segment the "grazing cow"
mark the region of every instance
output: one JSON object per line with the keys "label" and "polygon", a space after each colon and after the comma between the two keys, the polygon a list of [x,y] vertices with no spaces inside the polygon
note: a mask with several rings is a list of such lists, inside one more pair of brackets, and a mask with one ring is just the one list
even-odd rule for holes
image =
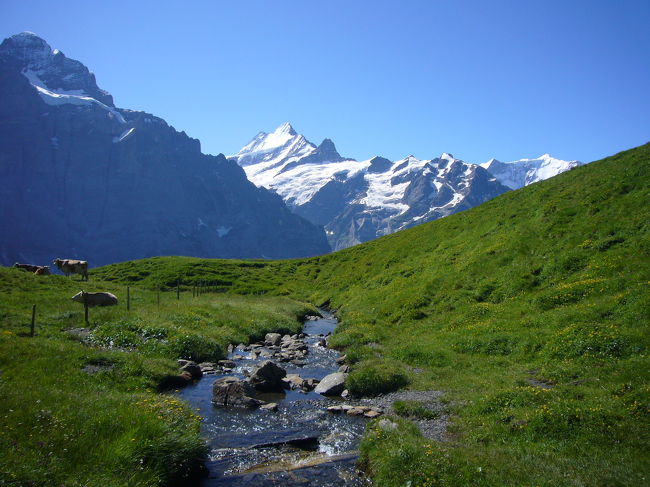
{"label": "grazing cow", "polygon": [[107,292],[89,292],[81,291],[71,298],[74,302],[82,303],[86,302],[89,307],[100,306],[109,306],[118,304],[118,300],[116,296],[111,293]]}
{"label": "grazing cow", "polygon": [[67,276],[74,273],[80,274],[82,277],[82,279],[88,280],[88,265],[87,261],[76,260],[72,259],[64,259],[56,258],[53,262],[57,267],[60,270]]}
{"label": "grazing cow", "polygon": [[28,264],[25,264],[15,263],[14,266],[16,268],[22,269],[33,273],[37,271],[40,266]]}
{"label": "grazing cow", "polygon": [[38,267],[34,272],[35,275],[49,275],[51,274],[49,266],[36,266]]}

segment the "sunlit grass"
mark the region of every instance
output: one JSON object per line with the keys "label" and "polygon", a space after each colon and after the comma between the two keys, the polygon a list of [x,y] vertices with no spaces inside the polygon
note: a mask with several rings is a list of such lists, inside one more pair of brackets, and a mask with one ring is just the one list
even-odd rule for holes
{"label": "sunlit grass", "polygon": [[[334,308],[342,322],[329,344],[344,349],[353,368],[348,385],[363,393],[377,393],[407,384],[412,388],[442,390],[452,419],[448,441],[440,444],[423,438],[409,419],[395,418],[395,430],[381,429],[376,421],[368,430],[362,446],[362,462],[381,487],[441,485],[588,485],[619,486],[647,484],[650,470],[650,359],[650,219],[650,146],[646,145],[496,198],[480,207],[326,256],[291,261],[234,261],[165,257],[116,264],[92,271],[88,290],[114,290],[123,300],[125,285],[131,285],[134,299],[131,313],[121,307],[90,312],[95,344],[119,340],[124,351],[95,351],[120,364],[104,378],[79,376],[80,357],[70,371],[71,384],[92,380],[111,391],[140,394],[170,368],[180,349],[199,358],[219,357],[227,343],[262,337],[267,330],[297,331],[296,317],[308,308],[277,295]],[[44,375],[53,381],[60,363],[92,350],[62,337],[60,329],[82,325],[83,309],[67,300],[80,285],[56,276],[40,280],[3,269],[0,282],[3,300],[0,322],[6,332],[2,371],[15,362],[12,353],[50,339],[78,352],[44,353],[49,365]],[[39,339],[25,338],[32,303],[38,304]],[[26,398],[29,376],[38,370],[29,364],[15,386]],[[192,298],[192,287],[201,284],[215,293]],[[156,289],[167,291],[159,309]],[[182,292],[180,303],[174,300],[177,282]],[[108,475],[112,468],[104,466],[97,475]],[[151,466],[151,483],[159,470]],[[27,455],[24,466],[37,462]]]}
{"label": "sunlit grass", "polygon": [[[196,297],[184,292],[178,300],[174,292],[163,292],[159,299],[158,292],[131,287],[130,311],[126,307],[126,286],[93,280],[86,284],[60,276],[35,276],[18,270],[1,268],[0,273],[1,305],[0,328],[0,485],[83,485],[112,486],[183,485],[198,472],[206,452],[205,442],[199,435],[199,417],[173,395],[156,393],[158,386],[167,376],[179,373],[174,359],[216,360],[225,356],[227,345],[257,339],[270,331],[297,332],[301,326],[299,318],[314,308],[283,298],[206,294]],[[83,306],[69,299],[81,286],[92,291],[100,290],[114,292],[120,300],[118,307],[90,308],[89,323],[84,322]],[[36,337],[29,337],[32,304],[36,304]],[[65,330],[87,328],[86,344]]]}

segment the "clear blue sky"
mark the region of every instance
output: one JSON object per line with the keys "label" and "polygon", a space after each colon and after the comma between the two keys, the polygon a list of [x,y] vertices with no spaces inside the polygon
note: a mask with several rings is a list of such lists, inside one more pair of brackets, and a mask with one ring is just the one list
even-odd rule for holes
{"label": "clear blue sky", "polygon": [[1,0],[0,37],[26,30],[35,32],[71,58],[78,59],[95,72],[100,86],[113,94],[117,106],[151,112],[202,141],[203,152],[232,154],[261,130],[270,131],[286,120],[315,144],[329,136],[342,154],[362,160],[378,154],[395,160],[409,154],[428,159],[446,151],[469,162],[483,162],[492,157],[507,161],[548,152],[559,158],[589,161],[650,141],[650,1],[609,0],[605,1],[453,1],[449,0],[353,1],[149,1],[67,2]]}

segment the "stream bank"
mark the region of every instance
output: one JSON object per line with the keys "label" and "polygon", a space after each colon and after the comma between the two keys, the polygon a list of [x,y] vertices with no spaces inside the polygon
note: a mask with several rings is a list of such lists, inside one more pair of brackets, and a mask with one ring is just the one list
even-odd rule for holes
{"label": "stream bank", "polygon": [[268,403],[277,403],[277,410],[218,407],[213,404],[213,384],[224,377],[243,379],[257,366],[270,359],[286,370],[287,375],[296,374],[303,379],[321,380],[339,369],[340,353],[326,347],[326,339],[335,329],[338,320],[323,310],[323,317],[313,317],[305,322],[301,339],[305,346],[304,356],[281,363],[278,347],[259,344],[234,347],[228,357],[229,370],[215,369],[213,373],[181,390],[180,396],[194,408],[202,418],[202,433],[209,445],[208,477],[201,483],[201,487],[274,485],[293,486],[359,486],[369,484],[356,468],[357,450],[367,419],[361,414],[334,414],[326,409],[345,404],[362,404],[335,396],[324,396],[314,391],[301,388],[257,394],[258,398]]}

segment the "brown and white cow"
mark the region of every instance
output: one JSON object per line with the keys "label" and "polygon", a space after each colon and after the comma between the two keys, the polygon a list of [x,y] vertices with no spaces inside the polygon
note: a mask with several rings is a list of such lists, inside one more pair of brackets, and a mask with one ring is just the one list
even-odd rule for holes
{"label": "brown and white cow", "polygon": [[88,307],[101,306],[109,306],[118,304],[118,300],[116,296],[111,293],[107,292],[89,292],[81,291],[71,298],[74,301],[80,303],[87,303]]}
{"label": "brown and white cow", "polygon": [[76,260],[72,259],[62,259],[58,258],[53,260],[53,264],[67,276],[74,273],[82,275],[82,279],[88,280],[88,265],[87,261]]}
{"label": "brown and white cow", "polygon": [[25,264],[15,263],[14,266],[16,268],[28,271],[33,273],[37,271],[40,266],[29,264]]}
{"label": "brown and white cow", "polygon": [[15,263],[14,266],[16,268],[28,271],[33,273],[36,275],[49,275],[50,271],[49,266],[42,266],[29,264],[25,264]]}

